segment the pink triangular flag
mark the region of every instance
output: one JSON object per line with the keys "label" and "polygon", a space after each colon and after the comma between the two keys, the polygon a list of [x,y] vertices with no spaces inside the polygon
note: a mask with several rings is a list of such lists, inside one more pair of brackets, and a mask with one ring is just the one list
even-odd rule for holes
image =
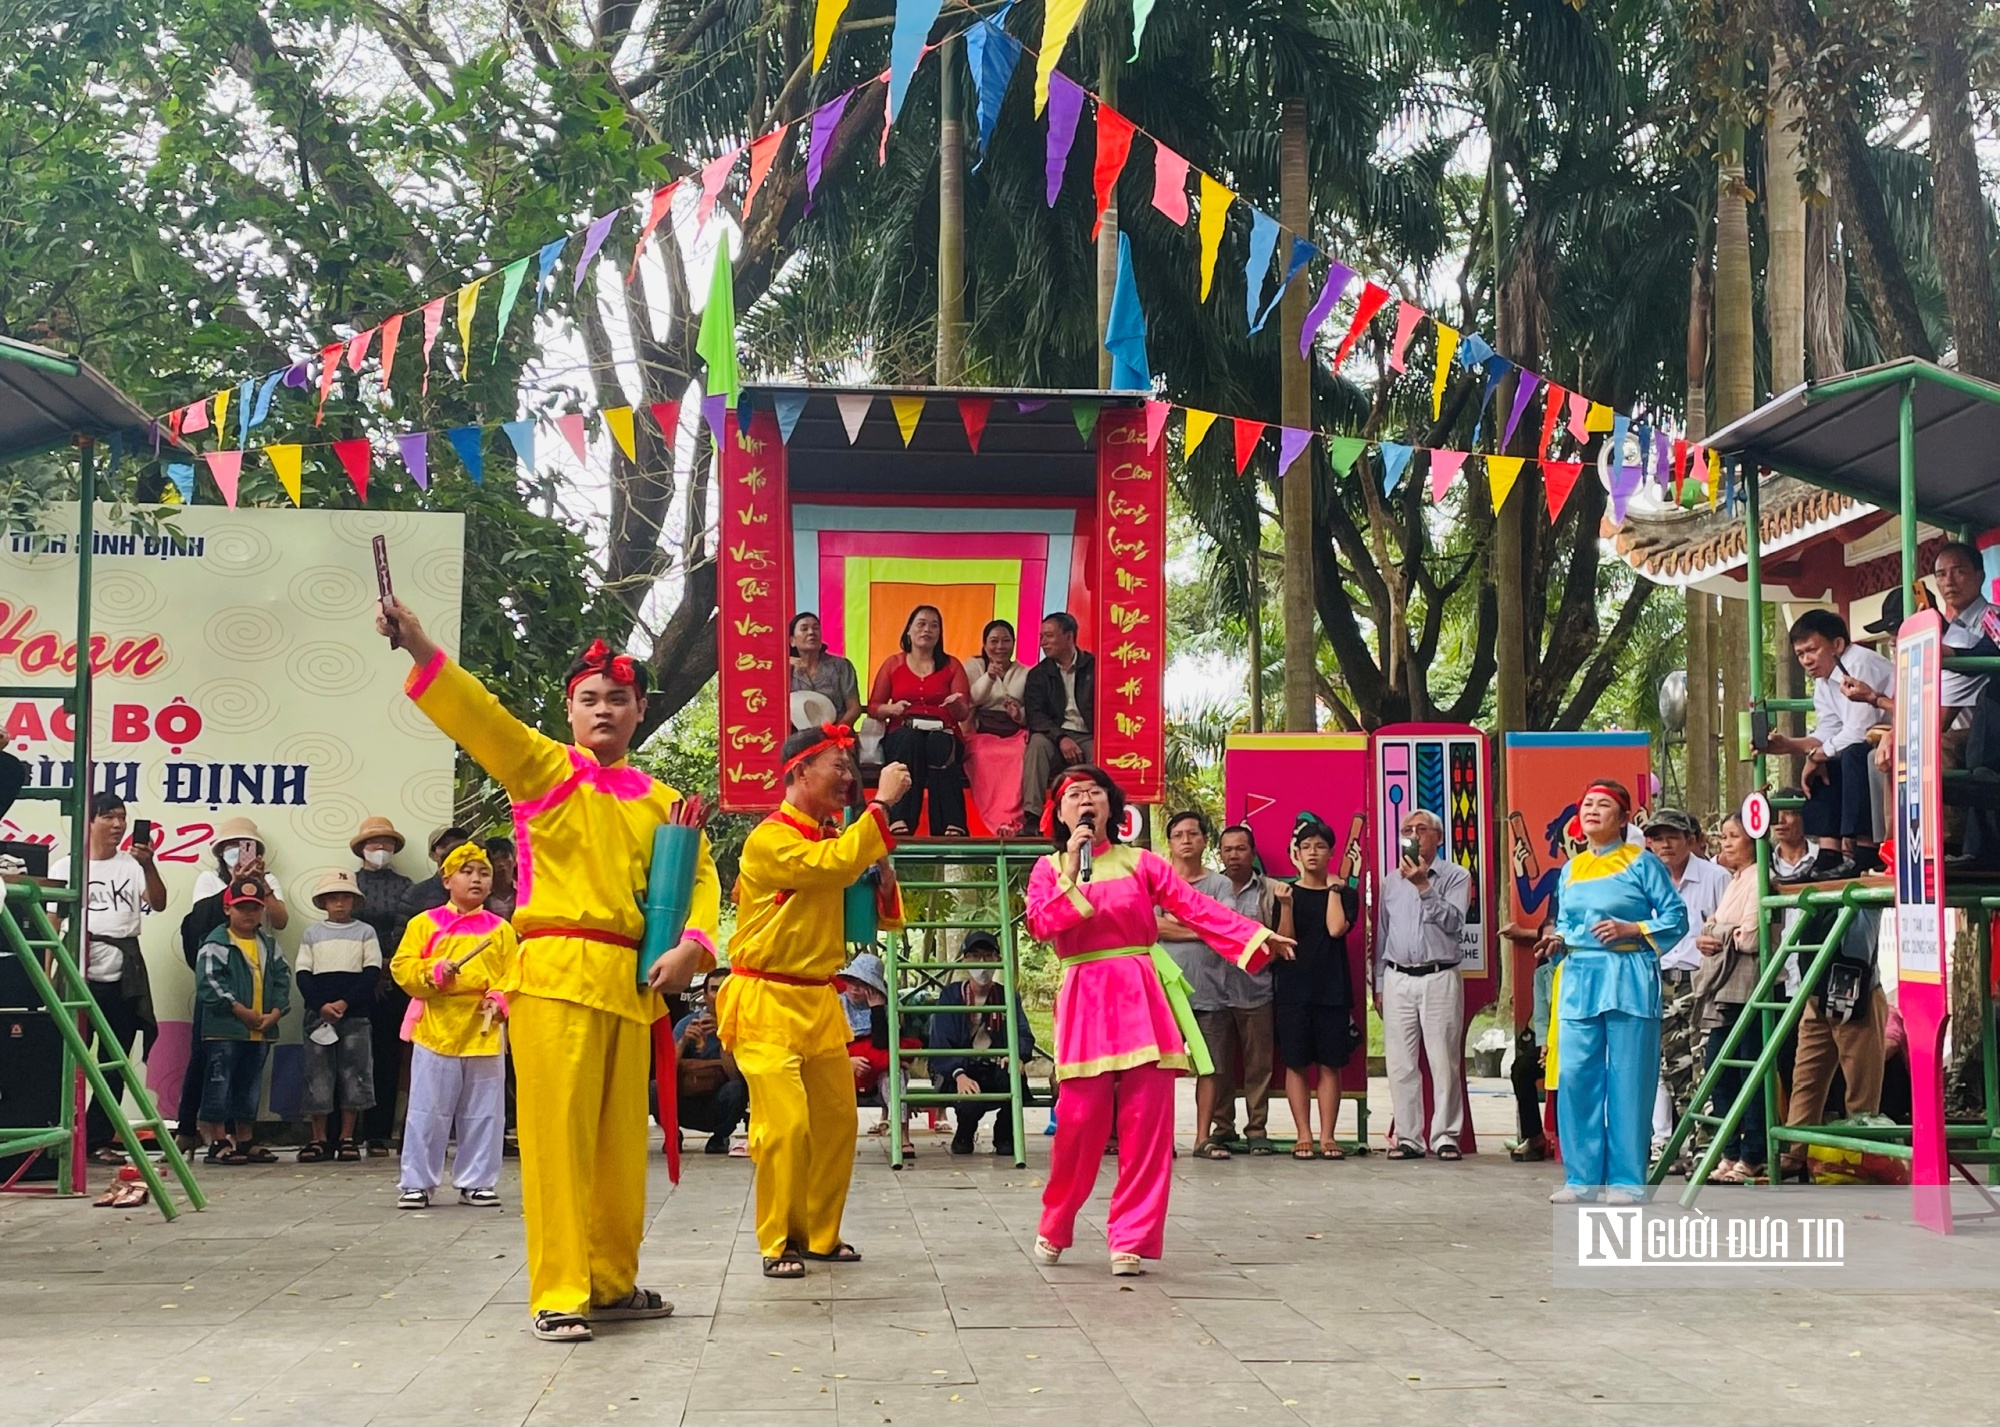
{"label": "pink triangular flag", "polygon": [[208,463],[211,474],[223,494],[226,504],[233,509],[236,505],[243,453],[242,449],[209,451],[202,454]]}
{"label": "pink triangular flag", "polygon": [[382,392],[386,395],[390,389],[391,376],[402,324],[405,314],[397,313],[384,320],[381,326],[381,371],[380,376]]}
{"label": "pink triangular flag", "polygon": [[1168,402],[1149,400],[1145,406],[1146,440],[1148,452],[1156,450],[1172,408]]}
{"label": "pink triangular flag", "polygon": [[587,463],[587,448],[585,432],[585,417],[580,413],[570,413],[557,417],[556,424],[581,463]]}
{"label": "pink triangular flag", "polygon": [[987,422],[992,404],[992,397],[960,397],[957,401],[957,406],[970,448],[976,455],[979,449],[980,440]]}
{"label": "pink triangular flag", "polygon": [[1468,453],[1464,452],[1433,450],[1429,456],[1429,485],[1432,504],[1441,503],[1452,482],[1457,478],[1466,461]]}
{"label": "pink triangular flag", "polygon": [[361,370],[376,330],[371,328],[355,334],[348,339],[346,345],[346,359],[348,367],[358,374]]}
{"label": "pink triangular flag", "polygon": [[1243,474],[1259,442],[1266,423],[1239,417],[1234,419],[1234,434],[1236,469],[1239,476]]}
{"label": "pink triangular flag", "polygon": [[1365,287],[1357,302],[1355,314],[1334,358],[1331,369],[1337,372],[1367,326],[1386,303],[1390,295],[1387,289],[1371,281]]}
{"label": "pink triangular flag", "polygon": [[678,179],[655,190],[652,196],[650,208],[635,247],[627,282],[635,278],[639,268],[640,259],[651,236],[658,225],[669,212],[680,181]]}
{"label": "pink triangular flag", "polygon": [[332,443],[332,449],[344,468],[356,490],[360,501],[365,505],[368,495],[368,486],[372,456],[372,446],[367,438],[352,438]]}
{"label": "pink triangular flag", "polygon": [[424,374],[421,390],[427,394],[432,352],[440,329],[446,297],[439,297],[423,306],[422,311],[424,326],[422,349],[424,364]]}
{"label": "pink triangular flag", "polygon": [[749,152],[749,180],[742,208],[742,224],[747,228],[755,199],[777,156],[779,147],[790,131],[788,126],[760,137],[751,144]]}
{"label": "pink triangular flag", "polygon": [[697,226],[706,225],[712,215],[721,191],[743,151],[742,145],[709,161],[700,171],[701,193],[697,209]]}
{"label": "pink triangular flag", "polygon": [[320,373],[319,396],[314,425],[319,426],[322,421],[325,402],[338,375],[342,349],[341,344],[335,343],[320,350]]}
{"label": "pink triangular flag", "polygon": [[1423,309],[1404,301],[1399,301],[1395,334],[1389,358],[1390,369],[1399,373],[1405,371],[1405,352],[1417,326],[1426,315]]}
{"label": "pink triangular flag", "polygon": [[183,434],[192,434],[209,429],[210,425],[207,398],[189,405],[185,408],[186,413],[181,429]]}
{"label": "pink triangular flag", "polygon": [[850,444],[856,441],[872,404],[873,397],[865,393],[837,395],[836,401]]}
{"label": "pink triangular flag", "polygon": [[1155,169],[1152,199],[1153,206],[1177,225],[1184,226],[1189,219],[1189,203],[1187,191],[1187,178],[1190,166],[1188,160],[1155,139]]}
{"label": "pink triangular flag", "polygon": [[1588,438],[1587,421],[1589,402],[1581,393],[1571,392],[1568,399],[1568,423],[1571,434],[1579,444],[1587,442]]}

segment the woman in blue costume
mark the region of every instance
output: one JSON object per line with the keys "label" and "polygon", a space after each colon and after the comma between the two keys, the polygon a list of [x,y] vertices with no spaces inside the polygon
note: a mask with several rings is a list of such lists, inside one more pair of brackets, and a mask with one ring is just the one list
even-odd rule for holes
{"label": "woman in blue costume", "polygon": [[1551,1202],[1574,1203],[1604,1188],[1607,1203],[1632,1203],[1643,1193],[1660,1054],[1661,989],[1658,956],[1685,936],[1687,916],[1682,899],[1663,862],[1625,837],[1633,802],[1626,788],[1608,780],[1591,783],[1579,801],[1578,820],[1589,844],[1563,866],[1558,896],[1557,932],[1565,949],[1558,1004],[1562,1091],[1557,1108],[1566,1180]]}

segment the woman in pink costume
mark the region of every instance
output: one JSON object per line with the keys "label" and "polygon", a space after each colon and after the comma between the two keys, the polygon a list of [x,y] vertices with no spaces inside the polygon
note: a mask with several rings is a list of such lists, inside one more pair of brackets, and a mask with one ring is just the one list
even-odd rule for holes
{"label": "woman in pink costume", "polygon": [[[1213,1068],[1194,1020],[1182,972],[1157,944],[1155,909],[1169,913],[1246,971],[1255,973],[1275,954],[1289,955],[1290,941],[1193,890],[1163,858],[1111,841],[1124,811],[1124,796],[1110,776],[1094,766],[1069,769],[1053,788],[1042,826],[1059,852],[1038,861],[1029,881],[1025,918],[1031,935],[1053,945],[1063,965],[1055,1015],[1056,1077],[1061,1083],[1060,1112],[1034,1258],[1051,1266],[1073,1241],[1075,1218],[1092,1191],[1117,1110],[1118,1171],[1106,1228],[1113,1275],[1140,1274],[1143,1260],[1161,1258],[1170,1187],[1175,1077],[1183,1073],[1210,1074]],[[1086,845],[1093,856],[1088,873],[1080,865]]]}

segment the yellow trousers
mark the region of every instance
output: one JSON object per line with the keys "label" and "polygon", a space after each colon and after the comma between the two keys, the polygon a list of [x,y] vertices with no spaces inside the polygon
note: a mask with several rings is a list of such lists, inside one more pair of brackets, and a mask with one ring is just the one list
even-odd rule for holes
{"label": "yellow trousers", "polygon": [[625,1299],[634,1291],[645,1222],[648,1138],[647,1090],[651,1061],[650,1029],[634,1021],[565,1001],[516,994],[511,1003],[508,1037],[516,1068],[517,1119],[532,1312],[580,1313]]}
{"label": "yellow trousers", "polygon": [[856,1118],[853,1067],[844,1050],[807,1055],[779,1044],[743,1040],[732,1049],[751,1096],[749,1151],[755,1165],[757,1234],[762,1257],[777,1258],[789,1244],[812,1253],[832,1253],[840,1244],[840,1227],[855,1155]]}

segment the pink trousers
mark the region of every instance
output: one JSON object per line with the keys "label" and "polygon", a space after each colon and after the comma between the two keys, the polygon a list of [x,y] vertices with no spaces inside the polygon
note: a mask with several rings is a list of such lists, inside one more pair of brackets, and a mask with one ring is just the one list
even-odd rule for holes
{"label": "pink trousers", "polygon": [[1073,1244],[1076,1215],[1091,1195],[1116,1114],[1118,1166],[1106,1227],[1110,1252],[1161,1258],[1171,1182],[1175,1072],[1151,1064],[1131,1069],[1063,1081],[1049,1175],[1038,1233],[1055,1247],[1067,1248]]}

